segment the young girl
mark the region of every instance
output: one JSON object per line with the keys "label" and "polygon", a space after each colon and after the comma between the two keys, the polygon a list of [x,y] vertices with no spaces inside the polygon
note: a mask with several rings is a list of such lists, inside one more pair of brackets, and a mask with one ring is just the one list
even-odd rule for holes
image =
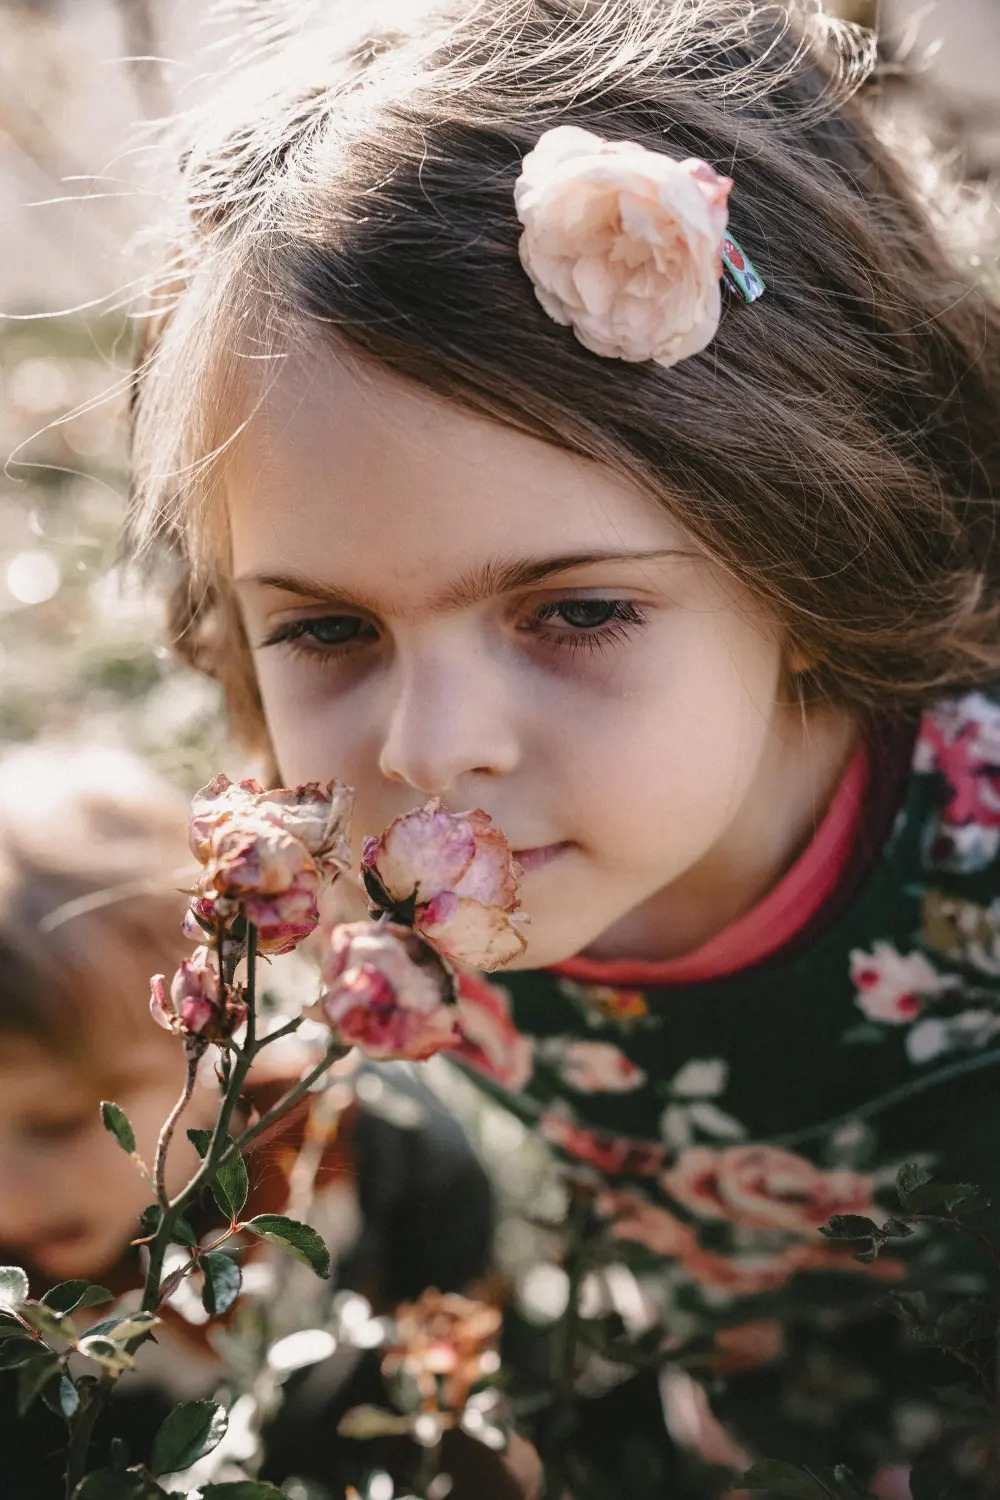
{"label": "young girl", "polygon": [[804,13],[728,0],[467,0],[422,8],[350,37],[348,7],[323,6],[286,34],[262,8],[240,64],[187,123],[181,202],[136,395],[136,546],[167,534],[183,562],[176,635],[183,651],[225,683],[236,727],[286,784],[336,775],[356,787],[359,837],[437,795],[449,808],[483,807],[506,832],[523,868],[528,951],[495,981],[468,980],[463,1016],[472,1072],[589,1174],[610,1253],[633,1266],[674,1366],[605,1396],[575,1437],[573,1493],[660,1493],[685,1446],[730,1477],[755,1455],[884,1471],[940,1437],[933,1387],[955,1379],[946,1359],[928,1369],[877,1301],[889,1287],[977,1288],[989,1262],[959,1237],[914,1233],[866,1265],[818,1232],[834,1213],[887,1218],[902,1162],[996,1187],[1000,988],[1000,587],[995,536],[1000,478],[1000,315],[939,245],[905,170],[880,142],[865,102],[852,95],[851,39]]}

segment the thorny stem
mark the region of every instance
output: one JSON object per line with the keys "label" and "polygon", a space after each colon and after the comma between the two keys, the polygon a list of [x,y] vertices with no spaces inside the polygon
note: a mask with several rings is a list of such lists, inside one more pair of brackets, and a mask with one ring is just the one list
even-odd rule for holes
{"label": "thorny stem", "polygon": [[238,1152],[242,1153],[252,1142],[300,1101],[324,1073],[336,1062],[345,1057],[349,1049],[338,1043],[331,1043],[321,1060],[287,1093],[270,1109],[236,1139],[220,1157],[220,1163],[228,1160]]}
{"label": "thorny stem", "polygon": [[571,1182],[565,1267],[569,1281],[567,1307],[557,1331],[553,1362],[557,1391],[548,1446],[550,1459],[546,1466],[544,1500],[562,1500],[567,1488],[565,1463],[574,1416],[574,1392],[578,1343],[580,1293],[587,1262],[586,1228],[590,1213],[591,1195],[578,1184]]}
{"label": "thorny stem", "polygon": [[[171,1239],[174,1226],[184,1209],[214,1177],[227,1144],[230,1122],[239,1100],[255,1054],[255,978],[256,928],[251,924],[248,929],[247,960],[247,1033],[241,1057],[231,1071],[209,1147],[200,1167],[184,1189],[174,1199],[165,1201],[159,1225],[149,1247],[150,1256],[141,1306],[143,1311],[155,1311],[160,1303],[160,1284],[166,1251]],[[220,935],[219,946],[221,955],[223,943]]]}
{"label": "thorny stem", "polygon": [[[184,1090],[162,1130],[155,1165],[155,1183],[161,1210],[160,1222],[149,1243],[149,1257],[141,1305],[143,1311],[155,1312],[174,1288],[163,1282],[163,1265],[176,1223],[184,1210],[214,1178],[222,1162],[246,1147],[297,1103],[330,1066],[346,1054],[347,1048],[332,1043],[319,1063],[251,1127],[230,1144],[229,1129],[253,1061],[263,1045],[295,1029],[297,1022],[259,1041],[256,1034],[256,928],[250,924],[247,939],[247,1030],[242,1048],[234,1047],[235,1061],[229,1073],[209,1148],[197,1172],[175,1198],[169,1200],[165,1187],[165,1157],[178,1121],[192,1094],[201,1050],[188,1053],[188,1076]],[[72,1425],[67,1466],[67,1500],[87,1471],[87,1462],[95,1425],[110,1395],[114,1382],[106,1379],[90,1389]],[[222,982],[232,983],[235,961],[224,959],[224,936],[221,924],[216,937]],[[127,1342],[128,1352],[134,1353],[150,1336],[143,1332]],[[196,1265],[197,1255],[182,1271],[177,1283]]]}
{"label": "thorny stem", "polygon": [[166,1158],[179,1120],[191,1099],[196,1082],[199,1063],[206,1045],[197,1038],[186,1039],[185,1048],[187,1056],[187,1073],[184,1087],[178,1100],[163,1125],[158,1140],[154,1168],[155,1188],[161,1208],[165,1209],[169,1202],[166,1189]]}
{"label": "thorny stem", "polygon": [[87,1473],[87,1461],[96,1423],[110,1395],[113,1383],[110,1379],[105,1378],[97,1385],[91,1388],[71,1425],[67,1459],[65,1500],[71,1500],[74,1490]]}

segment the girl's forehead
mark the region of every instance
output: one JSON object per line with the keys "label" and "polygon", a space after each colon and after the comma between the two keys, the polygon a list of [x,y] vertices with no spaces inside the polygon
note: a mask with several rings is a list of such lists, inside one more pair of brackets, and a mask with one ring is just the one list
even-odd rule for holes
{"label": "girl's forehead", "polygon": [[316,568],[323,559],[336,559],[337,570],[372,575],[419,570],[445,583],[454,573],[499,557],[547,557],[596,551],[691,550],[691,545],[663,507],[606,467],[465,409],[369,361],[323,350],[290,357],[270,381],[232,453],[226,484],[235,577]]}

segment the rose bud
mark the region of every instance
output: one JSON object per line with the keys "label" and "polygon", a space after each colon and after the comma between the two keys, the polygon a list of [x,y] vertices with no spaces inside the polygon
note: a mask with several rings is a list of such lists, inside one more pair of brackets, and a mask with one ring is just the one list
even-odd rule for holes
{"label": "rose bud", "polygon": [[411,925],[448,958],[485,970],[496,969],[521,954],[527,945],[517,925],[527,919],[517,915],[519,870],[504,836],[482,809],[460,814],[448,813],[435,798],[422,809],[396,819],[380,837],[365,838],[362,859],[364,885],[378,908],[391,911],[396,919]]}
{"label": "rose bud", "polygon": [[394,923],[357,922],[334,927],[328,956],[322,971],[323,991],[312,1015],[326,1024],[344,1044],[359,1047],[371,1058],[421,1060],[461,1044],[451,975],[437,954],[410,929]]}
{"label": "rose bud", "polygon": [[151,982],[150,1011],[153,1019],[164,1029],[190,1036],[197,1036],[209,1041],[218,1041],[232,1034],[245,1019],[246,1007],[239,988],[227,989],[221,985],[219,975],[213,964],[207,946],[196,949],[190,960],[183,961],[174,976],[168,989],[164,975],[155,975]]}

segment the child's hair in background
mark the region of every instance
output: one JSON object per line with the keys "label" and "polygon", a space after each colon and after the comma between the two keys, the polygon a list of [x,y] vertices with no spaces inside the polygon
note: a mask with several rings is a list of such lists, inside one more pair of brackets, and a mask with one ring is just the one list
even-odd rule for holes
{"label": "child's hair in background", "polygon": [[[995,534],[1000,482],[1000,314],[990,295],[948,258],[905,166],[881,143],[869,101],[856,95],[870,62],[856,32],[821,23],[810,7],[752,6],[744,0],[475,0],[401,8],[409,32],[388,28],[346,38],[350,6],[301,7],[292,36],[269,35],[268,6],[249,4],[244,61],[186,121],[180,199],[136,387],[133,540],[139,550],[165,537],[182,560],[174,623],[180,651],[224,682],[236,731],[260,748],[266,740],[247,646],[224,572],[224,452],[283,354],[324,339],[352,348],[448,399],[610,467],[660,501],[709,554],[751,588],[810,667],[798,686],[804,701],[829,698],[857,711],[910,707],[1000,672],[1000,571]],[[596,357],[542,312],[518,258],[513,189],[523,156],[556,123],[706,161],[734,178],[729,224],[770,289],[752,308],[729,298],[717,336],[705,352],[670,369]]]}
{"label": "child's hair in background", "polygon": [[158,968],[170,972],[191,950],[179,931],[186,903],[181,893],[190,867],[185,799],[135,756],[104,746],[51,746],[11,750],[0,761],[0,1033],[22,1035],[100,1075],[114,1074],[124,1047],[135,1040],[152,1047],[162,1039],[148,1016],[149,975]]}

